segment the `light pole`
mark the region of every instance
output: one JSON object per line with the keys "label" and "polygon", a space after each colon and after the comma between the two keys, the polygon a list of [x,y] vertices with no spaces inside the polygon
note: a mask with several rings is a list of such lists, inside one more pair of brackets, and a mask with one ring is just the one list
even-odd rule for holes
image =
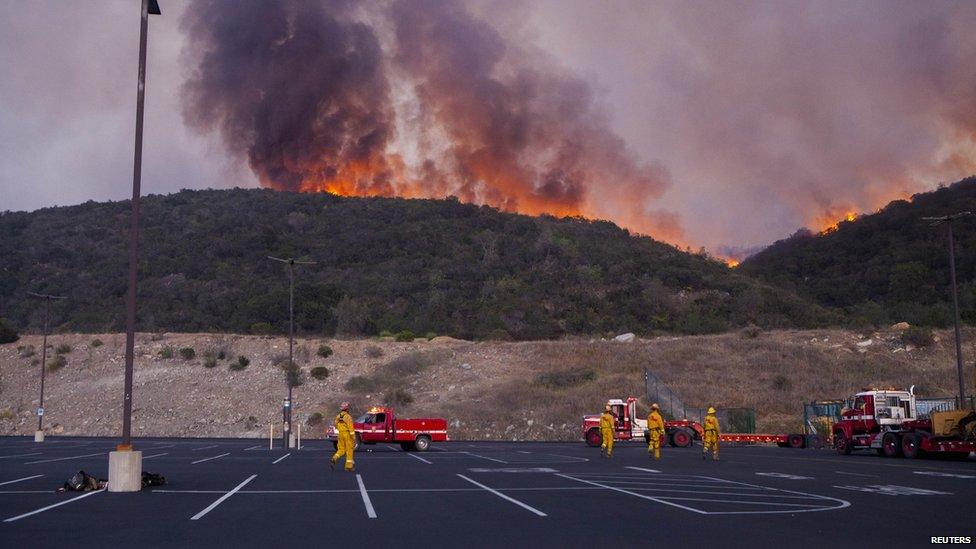
{"label": "light pole", "polygon": [[140,491],[142,453],[134,451],[131,439],[131,419],[136,306],[136,291],[138,268],[138,240],[142,158],[145,87],[148,27],[148,15],[161,13],[157,0],[141,0],[141,17],[137,96],[132,199],[132,210],[130,223],[129,250],[128,289],[126,299],[126,336],[122,440],[117,446],[116,451],[110,453],[109,474],[109,491],[118,492]]}
{"label": "light pole", "polygon": [[66,299],[66,296],[58,296],[28,292],[28,295],[39,298],[44,299],[44,326],[42,346],[42,355],[40,367],[40,382],[39,405],[37,410],[38,424],[35,434],[35,442],[44,442],[44,434],[42,426],[44,411],[44,397],[47,339],[49,328],[49,306],[51,300],[57,300]]}
{"label": "light pole", "polygon": [[292,430],[292,411],[293,407],[292,392],[292,381],[290,376],[296,375],[292,373],[295,367],[293,359],[293,339],[294,335],[293,322],[293,300],[294,278],[294,267],[296,264],[301,265],[312,265],[316,262],[300,261],[293,258],[284,259],[268,256],[268,259],[287,264],[289,276],[289,342],[288,373],[286,376],[286,383],[288,390],[287,397],[284,403],[283,410],[283,420],[285,429],[283,431],[283,445],[286,447],[293,447]]}
{"label": "light pole", "polygon": [[950,272],[952,295],[954,310],[954,324],[959,396],[959,407],[964,406],[965,394],[965,387],[963,373],[961,345],[960,318],[955,267],[953,230],[952,225],[953,221],[972,215],[970,211],[965,211],[950,215],[938,217],[922,217],[923,220],[931,221],[933,226],[944,224],[947,225]]}

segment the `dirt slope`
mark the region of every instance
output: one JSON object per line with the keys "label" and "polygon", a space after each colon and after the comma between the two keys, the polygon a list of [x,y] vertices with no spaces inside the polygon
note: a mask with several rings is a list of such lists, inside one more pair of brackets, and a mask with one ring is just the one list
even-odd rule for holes
{"label": "dirt slope", "polygon": [[[643,368],[650,368],[688,403],[757,408],[759,430],[798,429],[801,401],[842,397],[865,385],[918,385],[920,393],[936,396],[951,394],[956,386],[951,334],[939,333],[933,346],[916,350],[901,343],[898,332],[856,334],[837,330],[750,332],[694,337],[668,337],[630,343],[584,340],[512,343],[459,341],[448,338],[406,343],[392,341],[299,339],[295,358],[303,373],[304,384],[295,388],[296,412],[307,436],[321,436],[322,426],[307,423],[316,411],[331,419],[340,400],[349,399],[355,411],[395,398],[413,401],[399,406],[403,414],[445,416],[451,423],[451,437],[475,439],[577,439],[581,415],[597,410],[607,397],[643,394]],[[138,334],[133,429],[136,435],[266,437],[269,421],[280,429],[280,405],[286,390],[283,364],[288,349],[286,338],[211,334]],[[70,345],[64,368],[46,374],[45,426],[50,434],[109,435],[120,433],[124,338],[123,334],[60,334],[49,337],[49,363],[59,345]],[[40,336],[25,336],[19,342],[0,346],[0,434],[31,434],[36,425]],[[226,356],[212,368],[204,367],[204,355],[222,352]],[[322,381],[307,374],[316,366],[326,366],[331,374]],[[251,361],[242,372],[228,368],[242,355]],[[329,345],[335,354],[325,359],[316,355],[320,345]],[[185,360],[178,351],[191,346],[197,357]],[[963,341],[972,341],[976,332],[968,331]],[[174,357],[161,358],[169,347]]]}

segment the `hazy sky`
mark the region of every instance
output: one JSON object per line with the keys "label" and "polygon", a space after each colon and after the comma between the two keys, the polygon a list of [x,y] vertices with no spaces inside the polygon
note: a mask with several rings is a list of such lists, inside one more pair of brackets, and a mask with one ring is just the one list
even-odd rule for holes
{"label": "hazy sky", "polygon": [[[356,37],[355,51],[369,53],[375,40],[380,57],[357,56],[375,63],[375,71],[349,76],[377,91],[356,101],[357,144],[377,137],[372,122],[382,119],[381,159],[293,150],[252,116],[269,106],[213,94],[229,83],[225,73],[248,70],[246,82],[265,97],[273,85],[290,89],[287,77],[265,87],[264,71],[281,63],[281,49],[259,64],[251,54],[228,59],[250,35],[275,27],[269,17],[311,18],[300,1],[269,15],[268,3],[237,3],[242,8],[216,22],[220,1],[195,3],[160,0],[164,15],[151,17],[143,193],[163,193],[185,188],[257,186],[260,179],[283,188],[311,188],[310,180],[366,164],[396,172],[399,159],[427,159],[423,190],[411,179],[390,184],[398,193],[421,197],[449,193],[529,211],[580,211],[690,246],[758,245],[783,237],[802,226],[820,227],[849,211],[872,211],[888,201],[976,173],[976,2],[697,2],[483,1],[456,5],[407,1],[354,5],[332,1],[304,36],[321,41],[345,32]],[[0,210],[18,210],[126,197],[130,194],[138,31],[138,0],[81,2],[0,0]],[[352,84],[339,86],[322,76],[330,55],[307,55],[307,48],[287,74],[301,91],[333,99],[356,97]],[[319,150],[343,146],[352,136],[314,135]],[[277,162],[266,164],[269,144],[287,148]],[[484,165],[504,165],[499,173],[484,175]],[[290,19],[288,39],[303,36]],[[267,37],[276,48],[284,40],[271,32]],[[240,13],[262,13],[247,20]],[[184,92],[189,80],[196,94]]]}

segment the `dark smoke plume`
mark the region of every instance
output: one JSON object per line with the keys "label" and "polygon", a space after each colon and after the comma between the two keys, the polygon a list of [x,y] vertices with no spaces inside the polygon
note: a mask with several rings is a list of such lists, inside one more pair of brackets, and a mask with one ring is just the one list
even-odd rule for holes
{"label": "dark smoke plume", "polygon": [[640,163],[620,137],[613,132],[589,85],[539,54],[510,43],[461,3],[424,0],[365,5],[339,1],[250,2],[203,0],[186,10],[183,23],[188,39],[185,53],[195,69],[185,87],[185,120],[200,131],[218,130],[231,151],[245,156],[263,184],[280,189],[333,192],[346,195],[457,196],[469,202],[486,203],[511,211],[610,218],[634,230],[673,240],[681,239],[682,229],[676,214],[652,210],[651,203],[669,187],[670,176],[663,167]]}

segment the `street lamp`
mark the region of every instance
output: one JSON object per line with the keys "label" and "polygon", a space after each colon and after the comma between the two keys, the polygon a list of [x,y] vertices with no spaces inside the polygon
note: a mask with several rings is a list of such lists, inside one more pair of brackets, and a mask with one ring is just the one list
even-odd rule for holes
{"label": "street lamp", "polygon": [[948,243],[952,296],[954,308],[954,323],[959,395],[959,406],[964,407],[965,391],[962,360],[960,326],[960,318],[955,267],[953,233],[953,221],[972,215],[970,211],[965,211],[950,215],[938,217],[922,217],[923,220],[931,221],[933,226],[945,224],[948,230]]}
{"label": "street lamp", "polygon": [[147,48],[148,16],[161,14],[157,0],[142,0],[140,15],[141,19],[134,157],[132,197],[132,210],[130,223],[129,246],[128,290],[126,298],[126,337],[122,442],[118,444],[115,452],[110,452],[109,469],[109,492],[127,492],[141,490],[141,471],[142,453],[133,450],[131,439],[131,425],[133,370],[136,312],[136,291],[138,267],[138,239],[142,157],[145,86]]}
{"label": "street lamp", "polygon": [[[287,264],[289,276],[289,339],[288,376],[295,375],[291,372],[294,368],[293,353],[293,339],[294,335],[293,322],[293,304],[294,270],[294,265],[314,265],[316,262],[300,261],[293,258],[284,259],[268,256],[268,259]],[[286,382],[288,389],[288,394],[286,399],[283,404],[283,419],[285,428],[283,434],[283,445],[290,448],[294,446],[292,426],[292,411],[293,407],[292,392],[292,382],[291,378],[286,376]]]}
{"label": "street lamp", "polygon": [[27,292],[29,296],[40,298],[44,300],[44,326],[42,348],[42,355],[40,367],[40,384],[39,405],[37,410],[38,424],[35,434],[35,442],[44,442],[44,434],[42,426],[44,411],[44,396],[45,378],[47,337],[49,329],[49,305],[51,300],[57,300],[66,299],[66,296],[56,296],[31,292]]}

